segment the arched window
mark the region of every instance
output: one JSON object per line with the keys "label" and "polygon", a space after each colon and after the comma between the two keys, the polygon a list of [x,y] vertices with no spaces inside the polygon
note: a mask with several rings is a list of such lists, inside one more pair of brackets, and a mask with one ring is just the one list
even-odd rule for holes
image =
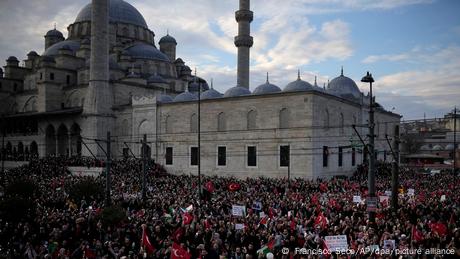
{"label": "arched window", "polygon": [[249,130],[258,128],[257,127],[256,121],[257,119],[257,112],[254,110],[250,110],[247,115],[247,129]]}
{"label": "arched window", "polygon": [[196,132],[198,131],[197,126],[198,123],[197,119],[197,115],[194,113],[193,113],[190,118],[190,132]]}
{"label": "arched window", "polygon": [[282,108],[279,113],[279,127],[282,128],[288,128],[289,126],[289,112],[287,108]]}
{"label": "arched window", "polygon": [[343,134],[344,134],[344,117],[343,113],[340,113],[339,121],[340,125],[340,133]]}
{"label": "arched window", "polygon": [[165,132],[168,133],[172,133],[172,120],[171,116],[167,115],[165,119]]}
{"label": "arched window", "polygon": [[220,131],[225,131],[226,129],[226,120],[224,112],[222,112],[218,114],[217,119],[217,130]]}

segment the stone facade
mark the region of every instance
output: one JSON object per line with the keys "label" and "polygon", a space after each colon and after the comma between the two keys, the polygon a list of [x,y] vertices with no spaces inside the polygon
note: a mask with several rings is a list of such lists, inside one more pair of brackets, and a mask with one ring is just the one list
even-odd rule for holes
{"label": "stone facade", "polygon": [[[86,155],[104,159],[104,153],[94,141],[105,139],[107,130],[111,132],[113,158],[134,156],[141,157],[141,139],[147,134],[148,155],[176,174],[196,174],[198,169],[198,125],[200,126],[201,170],[202,174],[243,177],[254,176],[287,177],[289,171],[291,177],[312,178],[349,174],[363,161],[363,151],[351,126],[355,124],[361,136],[365,139],[369,98],[360,92],[353,80],[341,74],[328,90],[304,82],[300,77],[283,89],[267,82],[252,93],[245,87],[234,87],[223,96],[198,77],[192,75],[190,69],[181,58],[176,58],[176,41],[169,34],[159,40],[160,51],[155,46],[155,34],[149,30],[143,18],[134,7],[121,0],[95,1],[103,11],[105,3],[109,5],[108,15],[96,10],[97,19],[91,18],[91,5],[84,7],[73,24],[69,25],[67,39],[54,29],[45,35],[46,48],[41,56],[32,50],[21,67],[16,57],[10,57],[0,76],[0,95],[5,101],[0,108],[5,137],[5,152],[9,158],[23,159],[31,155]],[[400,116],[378,107],[376,113],[378,160],[390,160],[384,133],[392,134],[394,125],[399,123]],[[241,36],[249,36],[249,24],[253,14],[249,10],[249,0],[243,0],[236,16],[241,28]],[[244,59],[249,59],[249,46],[243,42],[239,49],[246,52]],[[198,123],[198,91],[202,91],[200,105],[200,123]],[[249,80],[249,63],[245,61],[248,72],[243,81]],[[98,24],[106,24],[106,29]]]}

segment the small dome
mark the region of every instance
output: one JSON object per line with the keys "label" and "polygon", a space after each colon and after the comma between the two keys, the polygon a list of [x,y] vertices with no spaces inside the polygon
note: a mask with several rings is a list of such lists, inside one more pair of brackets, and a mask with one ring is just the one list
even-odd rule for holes
{"label": "small dome", "polygon": [[236,86],[229,89],[225,92],[224,97],[232,97],[241,96],[250,95],[251,93],[247,88],[238,86]]}
{"label": "small dome", "polygon": [[58,55],[59,49],[64,46],[66,45],[72,50],[73,54],[80,48],[80,44],[78,41],[70,40],[66,40],[64,41],[59,42],[55,44],[54,44],[47,49],[45,51],[42,55],[47,56],[51,56]]}
{"label": "small dome", "polygon": [[200,89],[201,87],[201,92],[203,92],[210,89],[206,81],[203,79],[199,77],[193,76],[195,78],[190,82],[189,83],[188,88],[190,92],[198,92]]}
{"label": "small dome", "polygon": [[64,38],[63,34],[59,31],[55,29],[51,30],[50,30],[46,33],[45,37],[55,37]]}
{"label": "small dome", "polygon": [[285,92],[306,91],[315,90],[315,88],[309,83],[305,81],[301,80],[300,75],[300,71],[298,71],[298,76],[297,80],[294,81],[285,86],[286,87],[282,90]]}
{"label": "small dome", "polygon": [[278,86],[269,83],[268,74],[267,72],[267,79],[265,83],[261,85],[260,85],[253,91],[253,95],[257,95],[268,94],[277,92],[281,92],[281,90]]}
{"label": "small dome", "polygon": [[149,76],[147,79],[147,83],[161,83],[165,84],[168,82],[166,81],[159,75],[154,74],[154,75]]}
{"label": "small dome", "polygon": [[157,96],[156,97],[157,102],[164,103],[168,103],[173,102],[173,98],[171,96],[163,94],[161,94]]}
{"label": "small dome", "polygon": [[435,151],[440,151],[445,149],[440,145],[438,144],[439,145],[435,145],[432,150]]}
{"label": "small dome", "polygon": [[428,145],[424,145],[422,146],[421,146],[420,150],[425,151],[430,151],[431,149]]}
{"label": "small dome", "polygon": [[[109,22],[115,23],[119,22],[124,23],[131,24],[143,27],[148,28],[144,18],[138,10],[130,4],[122,0],[110,0],[109,5]],[[91,21],[91,17],[92,9],[91,3],[81,9],[76,18],[75,23],[80,22]]]}
{"label": "small dome", "polygon": [[353,98],[360,99],[361,97],[361,92],[355,82],[350,78],[343,75],[343,69],[341,75],[331,80],[328,86],[328,91],[332,93],[343,97],[352,96]]}
{"label": "small dome", "polygon": [[14,61],[19,62],[19,61],[15,56],[11,56],[7,58],[9,59],[5,60],[9,62]]}
{"label": "small dome", "polygon": [[454,145],[452,144],[447,144],[445,148],[445,150],[453,151],[452,150],[454,149]]}
{"label": "small dome", "polygon": [[171,43],[177,45],[177,43],[174,37],[173,37],[168,34],[167,35],[161,38],[159,42],[159,44],[164,44]]}
{"label": "small dome", "polygon": [[139,43],[125,49],[122,53],[131,56],[132,58],[157,60],[169,62],[169,58],[155,47],[155,46],[143,43]]}
{"label": "small dome", "polygon": [[215,88],[210,88],[212,89],[207,90],[200,95],[200,99],[204,100],[209,99],[213,99],[220,98],[224,95],[222,94],[214,89]]}
{"label": "small dome", "polygon": [[38,56],[38,53],[34,51],[30,51],[27,55],[28,56]]}
{"label": "small dome", "polygon": [[180,58],[178,58],[173,62],[176,64],[182,64],[182,65],[186,63]]}
{"label": "small dome", "polygon": [[197,100],[197,96],[195,94],[188,92],[190,91],[186,91],[178,95],[174,98],[174,102],[179,102],[192,101]]}

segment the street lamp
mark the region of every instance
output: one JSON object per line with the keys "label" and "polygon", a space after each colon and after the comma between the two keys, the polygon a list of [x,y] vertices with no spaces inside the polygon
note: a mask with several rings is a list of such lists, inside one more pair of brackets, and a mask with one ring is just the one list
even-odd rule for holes
{"label": "street lamp", "polygon": [[[361,82],[368,83],[370,84],[369,117],[369,141],[368,148],[370,155],[369,165],[368,172],[368,188],[369,194],[368,200],[375,200],[375,164],[374,137],[375,139],[374,130],[374,103],[372,91],[372,84],[374,80],[371,73],[367,72],[367,73],[361,80]],[[368,205],[369,219],[370,224],[375,222],[375,212],[370,210]]]}

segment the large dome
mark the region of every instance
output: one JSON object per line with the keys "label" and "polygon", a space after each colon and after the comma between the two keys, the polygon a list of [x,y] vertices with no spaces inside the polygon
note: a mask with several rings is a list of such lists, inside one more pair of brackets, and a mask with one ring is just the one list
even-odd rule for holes
{"label": "large dome", "polygon": [[247,88],[238,86],[236,86],[229,89],[225,92],[224,97],[234,97],[241,96],[250,95],[251,93]]}
{"label": "large dome", "polygon": [[159,60],[169,62],[169,58],[154,46],[152,45],[147,44],[143,43],[139,43],[125,49],[122,54],[126,54],[134,58],[142,59],[146,59]]}
{"label": "large dome", "polygon": [[343,69],[341,75],[335,78],[331,81],[330,82],[328,86],[328,90],[333,94],[335,94],[343,97],[350,96],[354,97],[355,98],[361,98],[361,92],[355,82],[350,78],[343,75]]}
{"label": "large dome", "polygon": [[[119,22],[137,25],[145,28],[149,28],[146,23],[145,20],[138,10],[130,4],[122,0],[110,0],[109,7],[109,21],[114,23]],[[76,18],[75,23],[78,22],[91,21],[91,3],[82,8]]]}

